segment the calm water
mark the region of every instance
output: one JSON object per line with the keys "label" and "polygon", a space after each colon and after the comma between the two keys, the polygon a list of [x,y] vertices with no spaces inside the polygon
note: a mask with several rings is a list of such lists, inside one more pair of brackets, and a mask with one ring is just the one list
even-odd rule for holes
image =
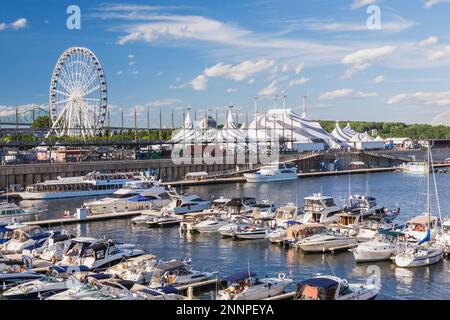
{"label": "calm water", "polygon": [[[367,270],[368,264],[356,265],[351,253],[345,252],[334,254],[311,254],[305,255],[294,249],[283,249],[264,240],[250,241],[234,241],[222,238],[218,235],[180,235],[177,228],[165,229],[153,229],[134,225],[128,220],[114,220],[67,227],[80,236],[92,236],[139,244],[140,247],[164,259],[175,258],[191,258],[193,267],[200,270],[218,271],[223,275],[246,270],[248,263],[259,276],[274,275],[279,272],[290,273],[298,281],[320,274],[332,274],[331,265],[336,275],[346,278],[350,281],[358,281],[368,276]],[[343,201],[348,194],[349,186],[352,193],[365,193],[367,188],[380,204],[387,207],[401,207],[399,220],[406,221],[409,217],[422,213],[425,209],[426,180],[424,176],[399,173],[381,173],[369,175],[361,175],[347,176],[312,178],[305,178],[297,181],[262,184],[232,184],[194,187],[188,190],[204,197],[216,196],[233,197],[242,195],[255,197],[259,200],[268,199],[280,206],[290,201],[301,205],[303,197],[319,192],[334,196],[337,201]],[[411,269],[397,268],[389,262],[377,263],[381,270],[382,291],[378,299],[450,299],[450,263],[448,259],[433,266]],[[73,212],[85,199],[71,199],[69,200],[54,200],[39,204],[46,205],[49,209],[46,217],[61,217],[65,209]],[[436,174],[437,183],[442,213],[447,217],[450,213],[450,174]],[[23,201],[23,205],[38,202]],[[203,297],[209,297],[207,292]]]}

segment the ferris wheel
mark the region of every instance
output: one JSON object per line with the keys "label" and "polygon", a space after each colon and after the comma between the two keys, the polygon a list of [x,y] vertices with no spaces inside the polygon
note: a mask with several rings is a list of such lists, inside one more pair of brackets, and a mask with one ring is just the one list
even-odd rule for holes
{"label": "ferris wheel", "polygon": [[106,81],[103,69],[99,61],[92,51],[86,48],[80,47],[73,47],[68,49],[61,55],[56,64],[52,75],[49,93],[49,109],[52,123],[52,127],[47,136],[54,132],[59,136],[80,136],[84,139],[89,136],[93,136],[103,128],[107,110],[107,90]]}

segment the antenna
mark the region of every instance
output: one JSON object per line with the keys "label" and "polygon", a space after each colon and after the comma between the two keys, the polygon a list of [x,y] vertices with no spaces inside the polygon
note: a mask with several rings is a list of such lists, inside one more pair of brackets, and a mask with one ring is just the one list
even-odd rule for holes
{"label": "antenna", "polygon": [[306,91],[302,98],[303,102],[303,116],[304,118],[307,117],[307,94]]}
{"label": "antenna", "polygon": [[286,108],[287,106],[287,93],[284,89],[283,94],[283,108]]}
{"label": "antenna", "polygon": [[274,99],[274,108],[277,108],[278,106],[278,96],[279,98],[278,94],[275,94]]}

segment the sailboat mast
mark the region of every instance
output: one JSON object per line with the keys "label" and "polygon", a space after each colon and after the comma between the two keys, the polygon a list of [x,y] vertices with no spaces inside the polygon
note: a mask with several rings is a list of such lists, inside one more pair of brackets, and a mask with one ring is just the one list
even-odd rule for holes
{"label": "sailboat mast", "polygon": [[427,184],[427,202],[428,220],[428,226],[430,229],[431,211],[430,190],[430,171],[432,170],[430,160],[430,152],[431,154],[430,145],[430,141],[428,144],[428,165]]}

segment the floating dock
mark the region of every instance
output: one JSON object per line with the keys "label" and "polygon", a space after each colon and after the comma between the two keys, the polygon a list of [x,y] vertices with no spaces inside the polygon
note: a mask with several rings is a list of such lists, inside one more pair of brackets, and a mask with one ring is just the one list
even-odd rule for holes
{"label": "floating dock", "polygon": [[56,219],[42,220],[23,222],[23,224],[27,225],[48,226],[52,226],[72,224],[85,223],[107,220],[118,219],[122,219],[134,217],[140,215],[140,212],[133,211],[131,212],[119,212],[100,214],[91,216],[87,216],[87,217],[83,219],[71,216],[69,217]]}

